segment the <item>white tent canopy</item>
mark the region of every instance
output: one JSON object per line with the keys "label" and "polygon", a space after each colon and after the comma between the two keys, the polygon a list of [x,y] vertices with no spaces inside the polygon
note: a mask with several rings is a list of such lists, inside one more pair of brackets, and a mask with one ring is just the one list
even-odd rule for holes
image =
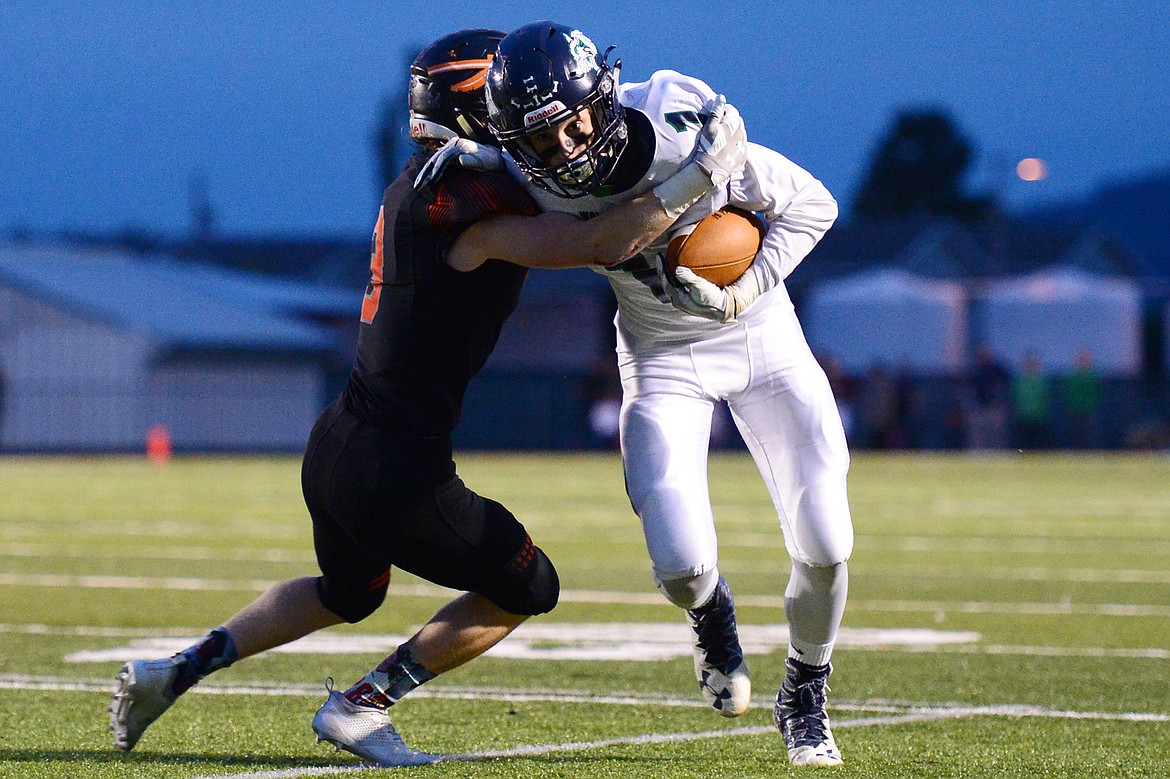
{"label": "white tent canopy", "polygon": [[967,351],[967,302],[962,286],[953,283],[931,280],[896,269],[882,269],[819,283],[810,290],[802,319],[810,345],[818,356],[835,359],[847,372],[859,374],[878,364],[891,369],[905,368],[923,374],[952,374],[964,371]]}
{"label": "white tent canopy", "polygon": [[1068,373],[1074,366],[1077,354],[1086,349],[1092,353],[1096,366],[1102,373],[1120,376],[1135,376],[1141,369],[1142,297],[1138,285],[1125,279],[1101,276],[1070,267],[1057,267],[1024,277],[991,283],[974,309],[976,332],[981,343],[986,345],[1005,363],[1018,369],[1030,353],[1038,356],[1045,372]]}

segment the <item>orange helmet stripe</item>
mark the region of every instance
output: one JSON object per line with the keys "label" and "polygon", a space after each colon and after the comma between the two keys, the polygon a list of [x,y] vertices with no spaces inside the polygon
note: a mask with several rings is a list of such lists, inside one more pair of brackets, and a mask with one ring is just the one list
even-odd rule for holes
{"label": "orange helmet stripe", "polygon": [[432,76],[447,72],[465,70],[474,70],[477,72],[462,81],[451,85],[451,91],[462,92],[472,91],[483,86],[486,82],[487,72],[493,58],[492,54],[482,59],[461,60],[444,63],[428,68],[427,73]]}

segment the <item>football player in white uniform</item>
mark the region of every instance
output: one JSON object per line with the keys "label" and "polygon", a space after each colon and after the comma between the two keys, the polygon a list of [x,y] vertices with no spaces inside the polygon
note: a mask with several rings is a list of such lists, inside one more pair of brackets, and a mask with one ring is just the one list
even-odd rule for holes
{"label": "football player in white uniform", "polygon": [[[544,210],[570,212],[586,219],[653,188],[665,204],[680,201],[675,226],[627,262],[605,268],[617,297],[617,350],[623,388],[621,442],[628,494],[642,523],[656,583],[667,599],[686,610],[693,630],[696,676],[711,706],[730,717],[747,710],[751,687],[737,636],[732,595],[717,567],[717,542],[708,490],[706,461],[714,403],[725,400],[771,494],[792,563],[784,601],[792,641],[774,713],[793,765],[841,764],[824,706],[830,657],[845,605],[853,532],[845,489],[849,452],[829,383],[806,343],[783,281],[837,219],[837,203],[819,180],[775,151],[747,143],[747,164],[723,186],[699,200],[669,197],[672,187],[687,188],[687,175],[673,176],[705,145],[700,130],[709,112],[721,111],[728,122],[739,118],[705,83],[672,71],[657,71],[646,82],[618,85],[619,61],[611,67],[581,30],[541,20],[514,31],[503,40],[489,70],[487,90],[490,125],[507,153],[503,161],[529,181],[531,193]],[[739,280],[721,289],[684,268],[671,275],[660,258],[673,230],[697,221],[728,203],[761,214],[769,226],[756,260]],[[473,168],[500,163],[494,152],[463,141],[446,153]],[[503,235],[493,256],[509,257]]]}

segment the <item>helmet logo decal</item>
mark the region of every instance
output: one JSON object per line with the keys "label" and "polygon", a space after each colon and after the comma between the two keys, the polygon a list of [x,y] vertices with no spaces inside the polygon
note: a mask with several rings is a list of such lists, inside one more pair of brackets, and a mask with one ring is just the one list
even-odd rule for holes
{"label": "helmet logo decal", "polygon": [[[512,106],[521,109],[533,109],[534,113],[541,110],[541,106],[554,100],[561,109],[565,108],[559,101],[555,101],[554,95],[560,86],[558,81],[553,78],[550,89],[541,86],[533,76],[525,76],[522,81],[525,95],[516,95],[508,99]],[[526,116],[525,127],[544,116],[529,121]],[[491,101],[490,89],[487,96],[490,105],[495,105]]]}
{"label": "helmet logo decal", "polygon": [[416,141],[433,140],[445,140],[458,137],[453,130],[437,122],[412,114],[409,129],[410,137]]}
{"label": "helmet logo decal", "polygon": [[569,53],[573,58],[578,70],[589,70],[596,66],[597,49],[590,39],[578,30],[573,30],[570,34],[563,34],[568,43]]}
{"label": "helmet logo decal", "polygon": [[489,54],[484,58],[453,61],[438,64],[427,69],[427,75],[432,76],[444,73],[458,71],[475,71],[469,76],[463,80],[451,85],[450,90],[454,92],[470,92],[485,86],[487,74],[494,55]]}
{"label": "helmet logo decal", "polygon": [[538,123],[558,113],[566,110],[566,106],[560,100],[556,100],[546,105],[524,115],[524,125],[526,128]]}

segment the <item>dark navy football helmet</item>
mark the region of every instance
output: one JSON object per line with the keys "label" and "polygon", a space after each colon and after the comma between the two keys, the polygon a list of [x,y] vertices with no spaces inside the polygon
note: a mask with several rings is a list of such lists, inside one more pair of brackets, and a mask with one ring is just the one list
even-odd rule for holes
{"label": "dark navy football helmet", "polygon": [[[592,41],[577,29],[546,20],[525,25],[504,37],[488,72],[487,95],[489,125],[502,145],[533,183],[561,197],[573,198],[593,193],[609,178],[628,140],[623,110],[617,99],[620,60],[611,68],[606,62],[610,49],[601,56]],[[591,111],[593,132],[581,154],[562,164],[549,164],[536,152],[530,136],[549,129],[584,110]]]}
{"label": "dark navy football helmet", "polygon": [[420,143],[441,143],[456,136],[495,146],[499,143],[487,128],[487,112],[484,95],[487,72],[499,43],[505,36],[505,32],[489,29],[468,29],[446,35],[426,47],[411,64],[409,87],[410,137]]}

